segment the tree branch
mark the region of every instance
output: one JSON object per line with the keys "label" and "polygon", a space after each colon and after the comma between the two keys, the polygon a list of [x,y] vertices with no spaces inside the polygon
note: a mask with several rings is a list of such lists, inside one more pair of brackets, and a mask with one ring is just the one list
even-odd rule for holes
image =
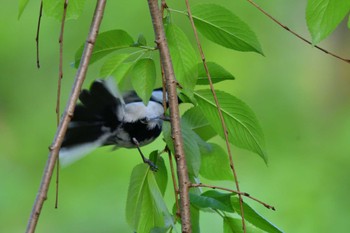
{"label": "tree branch", "polygon": [[348,59],[341,57],[340,56],[325,49],[316,45],[313,45],[311,41],[308,40],[303,37],[297,33],[292,30],[288,27],[284,25],[271,15],[268,13],[257,4],[251,0],[245,0],[247,1],[261,12],[277,24],[286,30],[291,33],[295,36],[308,44],[312,45],[316,48],[323,52],[332,56],[347,63],[350,63],[350,59]]}
{"label": "tree branch", "polygon": [[275,207],[268,204],[264,202],[263,202],[256,198],[245,192],[239,192],[235,190],[230,189],[218,186],[209,185],[201,183],[196,183],[198,184],[191,184],[191,187],[203,187],[207,188],[216,189],[227,191],[233,193],[244,196],[253,200],[261,204],[267,208],[275,211],[276,210]]}
{"label": "tree branch", "polygon": [[187,168],[183,146],[183,140],[181,135],[180,120],[178,105],[177,91],[176,90],[177,84],[172,63],[163,25],[161,12],[159,8],[157,0],[148,0],[148,3],[152,20],[156,41],[160,54],[160,58],[164,72],[166,83],[171,121],[171,125],[172,137],[174,141],[175,156],[177,164],[177,173],[179,182],[180,202],[180,209],[182,228],[182,233],[192,233],[190,217],[190,209],[189,190],[190,182],[188,177]]}
{"label": "tree branch", "polygon": [[50,147],[50,151],[40,186],[28,223],[26,231],[27,233],[31,233],[35,232],[36,227],[44,202],[47,198],[47,194],[52,175],[54,169],[55,163],[58,157],[59,150],[65,135],[68,125],[73,114],[76,103],[80,93],[81,88],[85,78],[87,71],[89,62],[102,19],[106,2],[106,0],[98,0],[97,3],[89,33],[84,49],[82,57],[75,79],[68,103],[67,104],[56,133],[55,137],[51,146]]}

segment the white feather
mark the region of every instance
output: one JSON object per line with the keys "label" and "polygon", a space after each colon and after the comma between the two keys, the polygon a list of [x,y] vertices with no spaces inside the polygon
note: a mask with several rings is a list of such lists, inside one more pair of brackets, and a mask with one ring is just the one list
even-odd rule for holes
{"label": "white feather", "polygon": [[80,159],[84,157],[89,153],[95,149],[103,145],[107,138],[111,136],[110,132],[109,134],[105,134],[96,140],[97,141],[81,144],[73,147],[67,148],[62,148],[59,153],[59,157],[61,166],[66,167],[70,165]]}
{"label": "white feather", "polygon": [[119,119],[123,119],[124,122],[134,122],[144,118],[151,119],[159,118],[164,112],[163,106],[157,102],[149,101],[148,105],[146,106],[141,102],[137,102],[126,104],[124,110],[124,114],[122,115],[118,115]]}
{"label": "white feather", "polygon": [[123,105],[125,104],[124,100],[119,90],[118,91],[118,87],[117,84],[116,84],[114,79],[111,77],[108,78],[104,80],[104,85],[109,92],[115,97],[120,100]]}

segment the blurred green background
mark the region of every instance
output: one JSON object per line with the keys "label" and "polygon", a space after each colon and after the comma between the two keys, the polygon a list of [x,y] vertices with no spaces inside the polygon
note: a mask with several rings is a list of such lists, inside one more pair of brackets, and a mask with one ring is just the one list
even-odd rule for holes
{"label": "blurred green background", "polygon": [[[258,36],[266,56],[256,54],[231,51],[216,45],[202,38],[204,50],[209,61],[215,61],[236,75],[236,81],[218,84],[217,87],[235,95],[247,103],[255,112],[264,130],[270,162],[268,168],[258,156],[249,152],[234,148],[234,157],[242,190],[276,207],[277,211],[270,211],[256,203],[248,201],[260,213],[286,232],[301,233],[348,232],[350,215],[350,110],[350,66],[315,49],[296,38],[272,22],[245,1],[221,1],[215,1],[227,7],[248,23]],[[48,154],[48,147],[52,141],[56,127],[55,112],[56,88],[58,75],[59,47],[58,41],[60,24],[51,18],[43,17],[40,38],[41,69],[36,69],[35,40],[39,2],[32,0],[19,21],[17,18],[18,1],[9,1],[0,7],[0,57],[0,232],[12,233],[24,231],[39,185]],[[137,151],[121,149],[111,153],[109,148],[102,148],[75,164],[60,171],[60,186],[59,209],[54,209],[55,190],[52,184],[39,221],[37,232],[131,232],[125,220],[125,206],[129,177],[134,166],[141,162]],[[154,38],[146,1],[108,1],[101,31],[119,28],[127,31],[135,38],[142,32],[151,44]],[[76,21],[67,21],[64,40],[64,72],[61,109],[65,107],[76,70],[71,67],[75,51],[84,41],[88,31],[95,2],[88,0],[83,15]],[[286,1],[286,0],[257,1],[265,9],[288,26],[309,38],[304,17],[306,0]],[[350,58],[350,34],[345,22],[332,35],[319,45],[342,56]],[[202,232],[221,232],[222,224],[218,216],[211,214],[202,214]],[[181,26],[193,40],[189,25],[184,16],[174,15],[175,22]],[[101,62],[90,67],[85,88],[97,77]],[[183,1],[168,0],[168,5],[174,8],[184,9]],[[164,145],[159,141],[142,149],[147,153]],[[169,204],[173,201],[172,188],[165,193]],[[190,1],[194,3],[213,1]]]}

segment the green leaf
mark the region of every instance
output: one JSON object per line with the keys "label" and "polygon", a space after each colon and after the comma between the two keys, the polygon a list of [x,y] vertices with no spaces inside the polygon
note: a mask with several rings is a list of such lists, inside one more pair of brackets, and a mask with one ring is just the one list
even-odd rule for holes
{"label": "green leaf", "polygon": [[200,175],[207,179],[214,180],[233,180],[233,176],[232,171],[230,168],[230,165],[227,153],[223,150],[223,148],[216,144],[212,143],[210,143],[211,147],[208,151],[203,151],[201,155],[201,159]]}
{"label": "green leaf", "polygon": [[[133,43],[133,40],[130,35],[126,32],[122,30],[110,30],[112,31],[107,31],[99,34],[96,40],[90,61],[90,65],[91,64],[104,57],[112,52],[125,48],[131,47]],[[75,55],[75,67],[78,67],[81,59],[82,54],[84,47],[84,43],[77,51]]]}
{"label": "green leaf", "polygon": [[350,16],[349,16],[347,25],[350,30]]}
{"label": "green leaf", "polygon": [[313,44],[317,44],[318,43],[332,33],[334,30],[349,12],[350,8],[350,0],[308,0],[306,11],[306,17],[308,28],[311,34],[312,38]]}
{"label": "green leaf", "polygon": [[129,74],[131,69],[135,64],[137,60],[137,57],[133,56],[133,54],[118,54],[110,56],[106,61],[105,61],[100,70],[100,72],[99,76],[102,77],[107,77],[111,76],[115,77],[118,81],[118,87],[122,90],[129,90],[133,89],[130,76]]}
{"label": "green leaf", "polygon": [[18,18],[19,20],[21,16],[29,1],[30,0],[21,0],[19,1],[18,12]]}
{"label": "green leaf", "polygon": [[141,34],[138,36],[137,45],[138,46],[146,46],[147,44],[146,38],[145,38],[143,34]]}
{"label": "green leaf", "polygon": [[[242,224],[242,220],[237,218],[225,217],[223,219],[223,225],[224,233],[243,233]],[[257,228],[246,222],[246,232],[253,233],[262,233],[265,232]]]}
{"label": "green leaf", "polygon": [[137,94],[142,100],[145,105],[147,105],[150,98],[156,82],[156,68],[153,59],[148,58],[144,58],[137,61],[130,71],[131,81],[133,88]]}
{"label": "green leaf", "polygon": [[[64,5],[65,0],[43,0],[43,11],[46,16],[54,18],[59,21],[62,21]],[[69,0],[68,2],[66,16],[66,21],[70,19],[76,19],[80,16],[83,11],[85,4],[86,0]]]}
{"label": "green leaf", "polygon": [[151,199],[151,203],[148,203],[147,207],[143,208],[143,214],[141,214],[141,223],[144,222],[144,225],[140,224],[139,227],[138,233],[144,232],[147,233],[150,231],[144,226],[149,226],[149,230],[155,227],[168,227],[174,225],[173,219],[168,210],[164,201],[161,191],[160,191],[154,176],[154,172],[148,172],[147,178],[150,194]]}
{"label": "green leaf", "polygon": [[157,172],[154,173],[155,178],[157,182],[158,186],[163,196],[164,196],[167,187],[168,177],[167,171],[164,160],[159,154],[157,150],[155,151],[154,151],[150,154],[150,158],[158,168]]}
{"label": "green leaf", "polygon": [[166,227],[173,224],[173,221],[171,216],[167,209],[153,173],[154,172],[150,172],[149,166],[145,164],[139,164],[133,169],[130,181],[129,186],[126,209],[126,217],[129,224],[133,230],[139,233],[146,233],[150,232],[152,228],[159,227]]}
{"label": "green leaf", "polygon": [[[227,80],[233,80],[236,78],[235,77],[221,66],[217,64],[214,62],[207,62],[208,70],[209,70],[212,82],[212,83],[216,83]],[[208,85],[209,83],[206,72],[204,68],[203,63],[199,63],[198,66],[198,74],[197,85]]]}
{"label": "green leaf", "polygon": [[[199,136],[192,131],[190,127],[187,126],[186,122],[182,121],[181,122],[181,129],[184,146],[184,150],[186,155],[186,161],[189,173],[196,177],[198,177],[201,161],[200,153],[200,149],[198,143],[198,138]],[[164,139],[169,148],[172,152],[173,154],[175,153],[174,149],[173,142],[171,135],[171,130],[169,122],[164,122],[163,125],[163,133]]]}
{"label": "green leaf", "polygon": [[192,232],[195,233],[200,233],[200,224],[199,220],[200,216],[200,212],[199,209],[192,205],[190,205],[190,212],[191,220]]}
{"label": "green leaf", "polygon": [[211,126],[208,121],[204,116],[200,108],[201,107],[196,106],[189,109],[183,114],[182,119],[190,126],[193,131],[199,135],[202,139],[206,141],[213,137],[217,134]]}
{"label": "green leaf", "polygon": [[152,228],[150,232],[151,233],[167,233],[171,227],[161,227],[163,228],[159,227],[154,227],[156,228]]}
{"label": "green leaf", "polygon": [[[110,57],[105,61],[100,70],[99,76],[102,77],[114,76],[115,77],[120,81],[119,76],[114,75],[117,73],[117,72],[130,56],[129,54],[117,54]],[[132,63],[129,63],[129,68],[131,67]],[[124,76],[122,75],[120,78],[121,78]],[[123,72],[124,74],[126,73],[124,72]]]}
{"label": "green leaf", "polygon": [[233,213],[234,211],[234,210],[231,205],[231,196],[235,195],[237,194],[231,193],[224,193],[214,190],[210,190],[201,194],[201,196],[210,198],[214,199],[222,204],[222,206],[225,206],[225,208],[221,209],[227,212]]}
{"label": "green leaf", "polygon": [[145,164],[139,164],[133,169],[130,180],[129,185],[127,200],[126,207],[126,218],[128,222],[128,223],[133,229],[137,229],[138,224],[140,217],[140,211],[144,195],[145,195],[145,188],[147,184],[147,174],[149,170],[148,166]]}
{"label": "green leaf", "polygon": [[178,27],[171,23],[166,25],[166,35],[170,52],[175,74],[177,80],[181,85],[183,87],[189,90],[193,91],[196,81],[198,72],[197,69],[197,57],[195,52],[192,46],[184,32]]}
{"label": "green leaf", "polygon": [[[261,156],[267,164],[267,156],[265,151],[264,138],[262,130],[254,113],[245,103],[233,96],[222,91],[216,91],[217,95],[228,132],[229,141],[234,145],[254,152]],[[199,90],[194,93],[196,99],[204,115],[211,124],[214,130],[223,138],[225,138],[217,108],[211,91],[209,90]]]}
{"label": "green leaf", "polygon": [[205,210],[206,208],[210,208],[218,210],[227,211],[231,212],[232,208],[229,206],[227,206],[223,203],[213,198],[200,195],[197,195],[193,193],[190,193],[190,199],[191,205],[193,205],[197,207],[198,209]]}
{"label": "green leaf", "polygon": [[[243,201],[244,217],[245,219],[258,228],[267,232],[272,233],[281,233],[282,231],[275,226],[260,215],[253,209],[247,204]],[[241,214],[240,203],[238,198],[236,197],[231,197],[231,201],[232,207],[240,216]]]}
{"label": "green leaf", "polygon": [[263,54],[260,44],[254,32],[250,29],[248,25],[227,9],[221,6],[214,4],[200,4],[202,5],[192,6],[192,12],[193,18],[196,28],[207,38],[213,42],[223,46],[230,49],[241,51],[253,51],[258,53]]}

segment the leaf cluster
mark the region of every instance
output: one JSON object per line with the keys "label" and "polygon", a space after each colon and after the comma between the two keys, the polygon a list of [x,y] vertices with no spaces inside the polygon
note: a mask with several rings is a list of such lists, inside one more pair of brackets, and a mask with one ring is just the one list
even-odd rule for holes
{"label": "leaf cluster", "polygon": [[[172,14],[177,13],[186,16],[186,12],[168,8],[163,20],[176,78],[180,86],[179,93],[180,98],[191,105],[184,113],[181,119],[181,128],[188,171],[191,182],[196,183],[202,177],[212,180],[234,180],[233,174],[230,167],[228,155],[220,145],[210,141],[214,136],[225,137],[212,93],[208,86],[209,82],[205,71],[188,36],[172,19]],[[115,77],[121,89],[134,89],[146,105],[153,90],[156,86],[160,76],[155,64],[159,63],[155,54],[156,48],[147,44],[145,37],[141,33],[135,41],[126,31],[118,29],[100,33],[97,39],[90,63],[95,62],[106,57],[99,72],[101,77]],[[154,151],[151,156],[159,168],[157,173],[150,171],[148,167],[142,164],[135,167],[131,175],[126,212],[128,223],[135,232],[166,232],[173,229],[178,220],[175,213],[170,215],[163,197],[167,181],[166,168],[160,152]],[[262,50],[257,38],[249,26],[227,9],[215,4],[203,4],[192,7],[196,27],[204,37],[213,42],[232,50],[257,52],[262,55]],[[238,147],[249,150],[257,154],[267,163],[263,131],[252,109],[241,100],[230,93],[222,91],[217,91],[217,95],[228,131],[230,143]],[[240,229],[242,228],[230,214],[238,214],[234,200],[238,199],[229,194],[215,192],[215,194],[227,197],[226,201],[209,196],[210,192],[202,193],[199,188],[191,190],[191,208],[193,228],[199,232],[199,212],[210,209],[223,217],[223,226],[224,232],[232,232],[235,225]],[[231,82],[236,78],[226,69],[213,61],[208,61],[208,67],[214,84],[225,81]],[[169,122],[163,122],[163,138],[171,153],[175,153]],[[256,212],[251,211],[252,215],[248,214],[245,218],[258,229],[267,230],[267,232],[280,232],[270,224],[265,229],[255,222]],[[79,64],[83,46],[76,52],[75,65]],[[213,202],[220,203],[220,207],[207,204]],[[253,210],[245,204],[246,211]]]}

